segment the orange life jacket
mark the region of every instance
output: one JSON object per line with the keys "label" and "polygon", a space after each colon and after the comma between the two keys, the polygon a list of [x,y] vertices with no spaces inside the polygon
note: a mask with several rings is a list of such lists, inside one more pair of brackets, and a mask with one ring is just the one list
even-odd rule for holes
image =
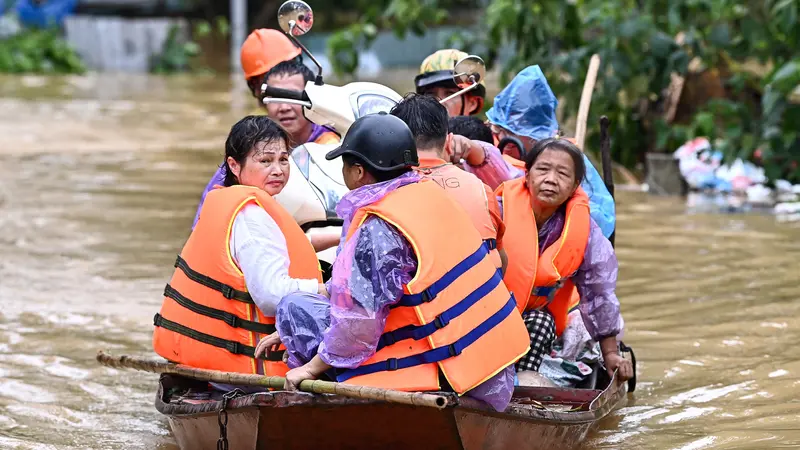
{"label": "orange life jacket", "polygon": [[325,145],[326,144],[334,144],[340,142],[340,136],[335,133],[331,131],[326,131],[314,140],[314,143]]}
{"label": "orange life jacket", "polygon": [[473,224],[490,250],[490,255],[496,267],[500,268],[502,264],[497,247],[497,230],[491,216],[485,185],[476,176],[438,158],[432,158],[420,157],[420,165],[416,170],[422,177],[435,182],[447,192],[460,205],[466,210]]}
{"label": "orange life jacket", "polygon": [[248,203],[257,203],[273,218],[283,233],[286,240],[290,264],[289,275],[294,278],[322,280],[319,263],[311,243],[289,213],[262,189],[246,186],[233,186],[211,190],[208,194],[197,224],[177,259],[175,272],[166,287],[161,312],[155,315],[153,343],[155,352],[171,361],[199,368],[237,372],[282,376],[288,369],[279,355],[272,355],[268,361],[254,359],[254,348],[260,338],[275,331],[275,318],[264,315],[255,304],[247,291],[244,276],[232,258],[229,245],[231,229],[237,213]]}
{"label": "orange life jacket", "polygon": [[511,165],[511,166],[524,171],[526,170],[525,166],[525,162],[518,159],[512,157],[506,154],[503,154],[502,157],[505,161]]}
{"label": "orange life jacket", "polygon": [[410,243],[418,260],[417,273],[405,288],[405,294],[389,313],[376,353],[359,367],[351,370],[338,370],[337,380],[341,382],[407,391],[439,390],[439,368],[455,392],[461,394],[484,382],[526,354],[529,348],[529,335],[516,307],[516,301],[503,284],[501,274],[488,257],[488,250],[465,212],[435,183],[423,180],[397,189],[379,201],[356,211],[347,234],[348,240],[368,216],[377,216],[397,228]]}
{"label": "orange life jacket", "polygon": [[578,296],[573,283],[569,279],[582,263],[590,232],[590,213],[588,195],[579,187],[567,203],[565,223],[561,235],[558,240],[539,254],[538,231],[531,205],[530,193],[524,184],[524,179],[520,178],[506,182],[499,187],[497,193],[503,198],[503,216],[506,232],[504,236],[505,247],[508,257],[508,266],[503,280],[517,299],[519,311],[526,311],[546,307],[554,317],[557,335],[561,334],[567,325],[569,312],[577,303]]}

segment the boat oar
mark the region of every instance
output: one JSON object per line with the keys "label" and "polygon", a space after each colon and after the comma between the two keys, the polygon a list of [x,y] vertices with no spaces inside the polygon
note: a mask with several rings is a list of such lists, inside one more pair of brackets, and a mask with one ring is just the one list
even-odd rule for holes
{"label": "boat oar", "polygon": [[583,151],[586,134],[587,123],[590,106],[592,99],[594,87],[596,82],[600,64],[600,58],[598,54],[594,54],[591,58],[579,104],[579,108],[577,117],[576,132],[576,145]]}
{"label": "boat oar", "polygon": [[[614,190],[612,166],[612,162],[610,150],[610,139],[609,128],[610,122],[607,116],[603,115],[600,119],[601,156],[604,182],[613,200],[615,194]],[[609,239],[613,247],[615,243],[616,226]]]}
{"label": "boat oar", "polygon": [[[283,389],[285,381],[283,377],[227,372],[195,368],[179,364],[138,358],[126,356],[113,356],[99,350],[96,359],[100,364],[114,368],[128,368],[147,372],[172,374],[203,381]],[[352,398],[376,400],[394,403],[443,409],[447,404],[446,396],[424,393],[404,392],[365,386],[360,386],[317,380],[307,380],[300,383],[299,390],[306,392],[321,394],[334,394]]]}

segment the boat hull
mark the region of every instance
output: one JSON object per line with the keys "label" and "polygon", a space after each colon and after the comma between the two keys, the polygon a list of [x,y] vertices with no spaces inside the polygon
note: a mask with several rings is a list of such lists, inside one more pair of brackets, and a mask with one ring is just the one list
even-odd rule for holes
{"label": "boat hull", "polygon": [[[491,450],[523,448],[564,449],[577,447],[584,440],[592,424],[607,414],[624,399],[625,385],[614,384],[604,391],[581,390],[583,396],[591,399],[581,411],[560,412],[526,405],[512,405],[505,413],[498,413],[468,398],[450,395],[448,407],[442,410],[346,398],[333,395],[319,395],[291,392],[271,392],[247,395],[229,401],[226,410],[228,417],[227,434],[230,450],[316,449],[322,446],[328,449],[377,449],[384,450],[417,448],[438,449]],[[164,394],[164,376],[155,407],[167,416],[170,426],[181,449],[215,450],[220,433],[218,418],[221,402],[215,401],[192,405],[170,404]],[[519,392],[540,405],[539,401],[584,402],[572,389],[528,388]]]}

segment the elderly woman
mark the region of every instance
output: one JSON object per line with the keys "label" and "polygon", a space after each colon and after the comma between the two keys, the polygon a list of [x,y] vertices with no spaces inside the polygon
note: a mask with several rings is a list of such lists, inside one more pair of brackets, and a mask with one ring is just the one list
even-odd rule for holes
{"label": "elderly woman", "polygon": [[218,186],[209,193],[198,221],[176,262],[176,270],[166,289],[161,311],[155,316],[154,350],[168,360],[199,368],[282,376],[288,369],[278,354],[270,361],[254,359],[254,347],[260,337],[275,332],[275,308],[282,297],[295,292],[325,294],[315,250],[292,216],[272,198],[285,187],[289,174],[289,137],[286,131],[266,116],[247,116],[233,126],[225,144],[224,187]]}
{"label": "elderly woman", "polygon": [[[535,65],[524,69],[496,96],[492,107],[486,113],[496,143],[507,137],[517,138],[529,152],[539,140],[555,137],[559,131],[559,124],[556,115],[558,101],[539,66]],[[525,174],[523,153],[514,145],[505,146],[502,155],[492,144],[454,135],[452,152],[455,160],[464,159],[464,169],[474,174],[486,184],[495,190],[502,182],[521,177]],[[600,175],[586,156],[582,155],[588,173],[581,185],[589,196],[592,217],[600,227],[606,237],[610,237],[615,227],[615,207],[614,202]]]}
{"label": "elderly woman", "polygon": [[619,378],[625,380],[633,376],[632,364],[620,356],[616,337],[621,330],[619,303],[615,293],[618,265],[613,248],[589,213],[589,200],[580,185],[586,174],[586,168],[581,150],[567,140],[551,138],[538,141],[525,158],[526,177],[504,183],[497,191],[506,228],[505,240],[508,257],[508,269],[504,277],[505,284],[515,295],[531,336],[531,349],[517,364],[517,372],[538,370],[544,354],[549,353],[553,341],[566,328],[574,286],[580,295],[579,307],[586,327],[592,338],[600,343],[606,367],[611,374],[617,369]]}

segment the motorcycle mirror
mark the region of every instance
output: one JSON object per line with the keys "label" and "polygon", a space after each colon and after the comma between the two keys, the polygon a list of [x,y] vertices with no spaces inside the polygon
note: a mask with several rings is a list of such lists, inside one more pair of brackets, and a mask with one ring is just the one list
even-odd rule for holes
{"label": "motorcycle mirror", "polygon": [[486,70],[484,61],[479,56],[473,55],[468,55],[457,62],[454,67],[454,81],[460,90],[441,100],[440,103],[443,104],[448,101],[474,89],[478,86],[480,82],[484,79]]}
{"label": "motorcycle mirror", "polygon": [[477,84],[484,79],[486,70],[484,61],[479,56],[473,55],[469,55],[458,61],[454,68],[454,80],[459,87],[463,89]]}
{"label": "motorcycle mirror", "polygon": [[280,28],[286,33],[294,37],[304,35],[312,28],[314,19],[311,7],[305,2],[301,0],[290,0],[285,2],[279,7],[278,14],[278,20]]}
{"label": "motorcycle mirror", "polygon": [[318,72],[314,82],[317,85],[323,85],[322,72],[322,67],[314,56],[295,37],[304,35],[312,28],[314,20],[312,8],[305,1],[299,0],[288,0],[281,5],[278,10],[278,21],[281,28],[293,42],[296,45],[310,58],[317,68]]}

